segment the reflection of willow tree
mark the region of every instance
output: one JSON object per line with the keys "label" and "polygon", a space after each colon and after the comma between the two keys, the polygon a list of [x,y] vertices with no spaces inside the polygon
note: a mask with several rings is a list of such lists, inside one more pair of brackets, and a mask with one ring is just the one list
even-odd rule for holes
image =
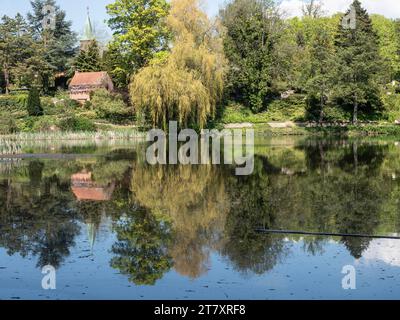
{"label": "reflection of willow tree", "polygon": [[226,221],[224,246],[222,250],[222,254],[228,257],[232,262],[235,268],[244,272],[250,271],[258,274],[262,274],[271,269],[277,264],[283,255],[284,247],[284,243],[280,237],[263,235],[255,231],[255,227],[269,227],[273,225],[275,220],[275,214],[271,209],[271,195],[270,180],[266,172],[272,171],[268,164],[263,158],[255,157],[255,167],[253,175],[246,177],[231,178],[228,191],[231,201],[231,209]]}
{"label": "reflection of willow tree", "polygon": [[175,269],[183,275],[193,278],[197,277],[206,272],[209,261],[209,253],[210,249],[217,247],[219,242],[229,204],[227,199],[221,174],[214,166],[167,166],[153,167],[142,165],[138,165],[133,168],[131,188],[136,201],[155,215],[171,221],[174,233],[174,240],[169,249],[169,253],[173,258]]}
{"label": "reflection of willow tree", "polygon": [[78,234],[79,230],[70,211],[71,195],[65,191],[70,187],[64,184],[55,176],[43,177],[44,164],[38,161],[33,161],[28,165],[27,176],[30,184],[13,183],[9,180],[3,182],[0,186],[0,203],[6,203],[7,193],[12,193],[12,198],[8,199],[7,206],[0,206],[0,238],[1,246],[7,248],[9,255],[19,252],[23,257],[29,254],[38,255],[38,267],[50,264],[57,268],[69,253],[69,248],[74,245],[74,237]]}
{"label": "reflection of willow tree", "polygon": [[111,261],[111,266],[119,270],[123,274],[129,276],[129,280],[137,285],[154,285],[171,267],[172,262],[167,252],[167,248],[170,241],[170,228],[168,224],[149,213],[145,210],[137,210],[133,213],[129,214],[117,224],[116,229],[118,240],[112,247],[112,251],[115,255]]}

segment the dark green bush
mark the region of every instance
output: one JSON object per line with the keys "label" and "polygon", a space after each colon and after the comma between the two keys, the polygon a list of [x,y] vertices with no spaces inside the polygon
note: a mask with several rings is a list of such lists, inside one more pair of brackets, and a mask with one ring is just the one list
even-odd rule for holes
{"label": "dark green bush", "polygon": [[61,120],[59,124],[60,129],[64,131],[73,131],[71,132],[86,131],[91,132],[96,131],[96,127],[94,123],[90,120],[86,118],[79,117],[74,115],[71,115]]}
{"label": "dark green bush", "polygon": [[42,116],[43,114],[43,110],[41,105],[40,94],[37,88],[33,87],[29,92],[29,95],[27,101],[27,109],[29,116]]}

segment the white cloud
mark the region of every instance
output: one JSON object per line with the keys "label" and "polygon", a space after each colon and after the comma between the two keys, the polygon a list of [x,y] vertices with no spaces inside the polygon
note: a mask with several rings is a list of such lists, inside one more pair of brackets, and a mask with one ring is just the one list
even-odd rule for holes
{"label": "white cloud", "polygon": [[396,240],[387,240],[384,239],[380,240],[373,240],[370,244],[369,248],[364,252],[363,257],[366,261],[370,261],[372,262],[377,261],[381,261],[391,266],[400,267],[400,241]]}
{"label": "white cloud", "polygon": [[[390,18],[400,18],[400,0],[360,0],[363,6],[370,14],[374,13],[383,15]],[[339,12],[345,12],[350,6],[350,4],[354,1],[350,0],[323,0],[324,6],[324,10],[329,14],[333,14]],[[281,4],[281,8],[286,12],[288,16],[301,16],[301,9],[304,1],[298,0],[283,0]]]}

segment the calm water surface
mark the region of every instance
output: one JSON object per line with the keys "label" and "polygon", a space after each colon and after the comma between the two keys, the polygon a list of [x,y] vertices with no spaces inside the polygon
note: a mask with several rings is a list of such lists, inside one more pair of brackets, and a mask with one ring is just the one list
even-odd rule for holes
{"label": "calm water surface", "polygon": [[[232,166],[148,166],[144,160],[145,145],[39,145],[21,146],[20,152],[41,154],[37,158],[21,159],[0,159],[0,299],[400,299],[400,241],[349,237],[270,235],[256,233],[257,228],[349,234],[400,235],[400,146],[395,140],[324,140],[281,138],[259,138],[257,142],[254,174],[248,177],[236,177]],[[57,290],[47,291],[42,289],[42,266],[53,265],[57,271]],[[357,272],[357,290],[342,290],[342,267],[353,264]]]}

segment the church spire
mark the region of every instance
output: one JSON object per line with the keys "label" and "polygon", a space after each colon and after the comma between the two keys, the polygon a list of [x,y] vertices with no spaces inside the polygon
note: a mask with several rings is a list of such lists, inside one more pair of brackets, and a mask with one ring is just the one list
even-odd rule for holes
{"label": "church spire", "polygon": [[89,7],[87,7],[87,16],[86,23],[85,23],[83,35],[81,41],[90,41],[95,40],[95,38],[89,12]]}

